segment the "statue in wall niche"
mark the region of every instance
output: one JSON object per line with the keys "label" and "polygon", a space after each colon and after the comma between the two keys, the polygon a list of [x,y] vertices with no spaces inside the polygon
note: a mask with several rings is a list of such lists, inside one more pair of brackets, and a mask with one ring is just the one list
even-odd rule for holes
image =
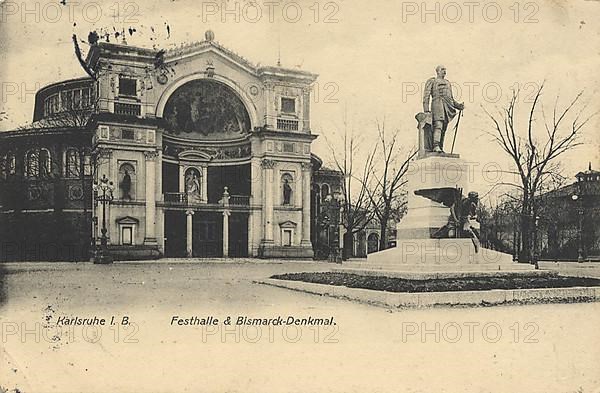
{"label": "statue in wall niche", "polygon": [[477,220],[477,209],[479,201],[478,193],[473,191],[468,193],[467,197],[463,196],[461,188],[454,188],[447,187],[443,188],[439,188],[420,190],[415,191],[415,194],[445,205],[450,208],[450,212],[447,224],[432,234],[431,238],[471,238],[475,248],[475,252],[479,252],[479,223]]}
{"label": "statue in wall niche", "polygon": [[[427,114],[431,113],[431,123],[426,126],[425,150],[439,153],[443,153],[444,145],[444,138],[448,125],[456,115],[458,111],[464,110],[464,103],[460,103],[454,100],[452,93],[451,84],[446,78],[446,68],[442,65],[436,66],[436,76],[429,79],[426,83],[423,94],[423,111]],[[460,113],[457,123],[457,128],[460,120]]]}
{"label": "statue in wall niche", "polygon": [[193,203],[201,201],[201,191],[199,175],[197,170],[192,169],[187,172],[185,180],[186,190],[188,201]]}
{"label": "statue in wall niche", "polygon": [[122,198],[124,200],[130,200],[132,199],[131,194],[131,188],[132,182],[131,177],[127,169],[125,169],[124,172],[123,178],[121,182]]}
{"label": "statue in wall niche", "polygon": [[292,188],[290,184],[288,179],[284,179],[283,188],[283,204],[285,205],[289,205],[291,204],[291,200]]}

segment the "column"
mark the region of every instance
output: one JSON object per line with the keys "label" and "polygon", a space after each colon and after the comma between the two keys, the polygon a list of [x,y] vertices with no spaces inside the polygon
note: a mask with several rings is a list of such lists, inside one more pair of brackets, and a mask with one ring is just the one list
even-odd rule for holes
{"label": "column", "polygon": [[308,87],[302,90],[302,130],[306,132],[310,132],[310,88]]}
{"label": "column", "polygon": [[208,201],[207,189],[208,177],[207,168],[208,167],[204,166],[201,169],[201,173],[202,177],[201,182],[201,202],[203,202],[207,203]]}
{"label": "column", "polygon": [[248,215],[248,223],[247,221],[248,229],[248,245],[247,249],[248,255],[249,257],[253,257],[253,238],[254,233],[253,226],[254,215],[253,211],[250,211]]}
{"label": "column", "polygon": [[193,219],[194,211],[192,210],[187,210],[186,213],[186,256],[190,259],[193,255]]}
{"label": "column", "polygon": [[311,177],[312,163],[303,163],[302,167],[302,230],[301,245],[307,247],[312,247],[311,241],[310,230],[310,226],[311,190]]}
{"label": "column", "polygon": [[144,245],[157,245],[155,230],[156,210],[156,200],[155,196],[156,190],[156,159],[159,154],[155,151],[144,152],[145,158],[145,196],[146,200],[145,211],[145,234]]}
{"label": "column", "polygon": [[223,257],[227,258],[229,255],[229,217],[231,213],[229,209],[229,198],[228,187],[224,187],[224,191],[223,195],[222,202],[224,208],[223,215],[223,237],[222,235],[223,243]]}
{"label": "column", "polygon": [[273,243],[273,209],[274,187],[275,182],[274,175],[274,169],[275,163],[273,160],[265,159],[262,161],[263,173],[263,196],[264,202],[263,206],[264,212],[264,243]]}

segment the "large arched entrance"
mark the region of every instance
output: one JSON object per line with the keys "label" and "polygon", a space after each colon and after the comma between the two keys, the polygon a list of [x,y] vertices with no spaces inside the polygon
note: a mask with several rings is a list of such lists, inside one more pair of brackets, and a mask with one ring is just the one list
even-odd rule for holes
{"label": "large arched entrance", "polygon": [[[243,102],[234,90],[225,84],[212,79],[196,79],[185,83],[177,88],[167,100],[162,112],[163,122],[163,192],[165,196],[165,231],[172,240],[167,242],[168,254],[175,256],[190,255],[196,257],[248,256],[248,218],[250,210],[251,178],[250,162],[251,150],[249,135],[251,128],[250,116]],[[229,207],[224,207],[223,200],[226,188],[229,196]],[[226,208],[229,214],[223,214]],[[224,220],[228,220],[227,227]]]}

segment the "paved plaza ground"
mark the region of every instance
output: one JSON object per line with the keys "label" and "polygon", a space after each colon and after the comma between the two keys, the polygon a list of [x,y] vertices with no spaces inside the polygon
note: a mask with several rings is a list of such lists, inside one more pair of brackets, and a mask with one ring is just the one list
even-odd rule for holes
{"label": "paved plaza ground", "polygon": [[[30,263],[1,265],[4,302],[0,308],[2,339],[0,351],[0,385],[10,389],[18,386],[21,392],[329,392],[458,392],[599,393],[600,389],[600,303],[535,305],[476,308],[447,308],[394,310],[326,297],[322,297],[254,283],[273,274],[304,271],[326,271],[332,266],[328,263],[236,261],[168,261],[141,263],[116,263],[112,265]],[[173,316],[188,318],[195,315],[201,318],[252,317],[334,318],[335,326],[240,327],[171,325]],[[55,325],[60,316],[122,320],[125,315],[132,324],[88,328]]]}

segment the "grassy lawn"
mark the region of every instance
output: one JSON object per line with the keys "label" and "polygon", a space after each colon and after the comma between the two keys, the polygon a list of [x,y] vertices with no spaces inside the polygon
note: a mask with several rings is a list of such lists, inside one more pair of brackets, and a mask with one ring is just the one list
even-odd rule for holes
{"label": "grassy lawn", "polygon": [[556,288],[585,287],[600,286],[600,279],[561,276],[539,277],[469,277],[438,279],[414,280],[376,276],[366,276],[348,273],[326,272],[308,272],[304,273],[291,273],[275,275],[270,278],[349,287],[394,292],[407,292],[411,293],[426,292],[469,291],[501,289],[509,290],[515,289]]}

